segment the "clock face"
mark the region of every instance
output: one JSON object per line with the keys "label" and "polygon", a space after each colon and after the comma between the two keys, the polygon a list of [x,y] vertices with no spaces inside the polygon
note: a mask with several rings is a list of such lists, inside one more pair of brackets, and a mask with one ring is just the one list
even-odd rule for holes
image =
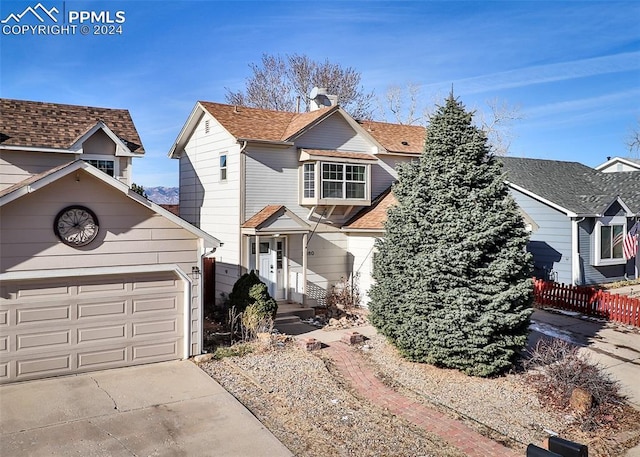
{"label": "clock face", "polygon": [[81,206],[69,206],[58,213],[55,219],[54,226],[54,231],[63,243],[75,247],[85,246],[95,239],[98,233],[99,227],[98,221],[96,215],[88,208]]}

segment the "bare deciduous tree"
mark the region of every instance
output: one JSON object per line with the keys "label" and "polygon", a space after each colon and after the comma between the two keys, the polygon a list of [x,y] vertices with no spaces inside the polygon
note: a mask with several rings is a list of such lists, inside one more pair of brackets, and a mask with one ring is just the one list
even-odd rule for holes
{"label": "bare deciduous tree", "polygon": [[351,67],[344,68],[326,59],[322,62],[313,60],[307,55],[296,54],[281,56],[264,53],[259,64],[249,64],[253,74],[246,80],[245,89],[235,92],[227,89],[226,99],[228,103],[246,106],[285,111],[296,111],[299,105],[301,111],[309,111],[309,93],[314,86],[326,88],[330,94],[337,95],[339,104],[353,116],[358,119],[370,119],[372,114],[371,103],[374,93],[366,93],[361,86],[361,74]]}
{"label": "bare deciduous tree", "polygon": [[[383,99],[377,98],[378,109],[383,120],[388,121],[387,113],[391,113],[393,117],[390,121],[402,124],[415,125],[427,125],[432,114],[434,114],[438,107],[435,100],[439,100],[443,98],[442,94],[433,94],[430,98],[431,102],[423,102],[419,83],[410,83],[403,87],[396,85],[388,87]],[[520,108],[506,103],[497,99],[486,101],[485,108],[474,108],[474,121],[477,126],[486,132],[492,152],[497,155],[507,155],[514,136],[512,128],[514,121],[522,119]],[[418,106],[426,106],[421,111]]]}
{"label": "bare deciduous tree", "polygon": [[505,102],[501,101],[496,98],[486,102],[487,110],[476,110],[476,123],[487,135],[492,152],[497,155],[507,155],[514,136],[512,128],[513,122],[523,119],[519,107],[509,105]]}
{"label": "bare deciduous tree", "polygon": [[631,128],[628,136],[625,143],[629,151],[630,157],[640,158],[640,117],[638,117],[637,121],[635,126]]}

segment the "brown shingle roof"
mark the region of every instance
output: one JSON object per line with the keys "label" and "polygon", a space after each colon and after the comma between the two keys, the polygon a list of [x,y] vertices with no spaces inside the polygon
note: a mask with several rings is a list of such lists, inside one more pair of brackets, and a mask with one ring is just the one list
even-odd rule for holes
{"label": "brown shingle roof", "polygon": [[248,139],[274,141],[284,141],[314,121],[326,114],[332,108],[326,108],[306,113],[297,113],[253,108],[201,101],[199,103],[229,131],[234,137]]}
{"label": "brown shingle roof", "polygon": [[372,230],[384,230],[384,224],[387,218],[387,209],[398,203],[390,188],[389,188],[374,200],[370,206],[360,211],[349,221],[343,227],[343,229]]}
{"label": "brown shingle roof", "polygon": [[242,226],[242,228],[257,228],[280,210],[286,208],[282,205],[268,205],[245,222]]}
{"label": "brown shingle roof", "polygon": [[20,100],[0,99],[0,144],[5,146],[37,147],[66,149],[72,146],[77,139],[101,121],[122,140],[132,152],[144,153],[144,149],[137,131],[128,110],[92,107]]}
{"label": "brown shingle roof", "polygon": [[394,124],[372,121],[358,121],[360,125],[382,145],[389,152],[421,154],[424,150],[424,146],[426,133],[426,128],[419,126]]}

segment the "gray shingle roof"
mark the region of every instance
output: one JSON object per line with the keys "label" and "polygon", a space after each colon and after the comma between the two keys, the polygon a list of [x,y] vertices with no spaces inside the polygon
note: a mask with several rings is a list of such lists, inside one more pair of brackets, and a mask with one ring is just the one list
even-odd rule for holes
{"label": "gray shingle roof", "polygon": [[579,215],[600,215],[614,199],[619,196],[626,205],[635,213],[640,213],[640,172],[603,173],[577,162],[569,162],[550,160],[508,157],[501,157],[506,174],[506,180],[570,211]]}

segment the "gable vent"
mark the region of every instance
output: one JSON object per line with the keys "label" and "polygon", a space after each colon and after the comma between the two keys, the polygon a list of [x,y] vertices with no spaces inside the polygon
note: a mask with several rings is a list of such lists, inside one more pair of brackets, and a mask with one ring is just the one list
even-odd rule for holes
{"label": "gable vent", "polygon": [[210,120],[206,119],[208,120],[205,120],[205,134],[211,133],[210,132]]}

